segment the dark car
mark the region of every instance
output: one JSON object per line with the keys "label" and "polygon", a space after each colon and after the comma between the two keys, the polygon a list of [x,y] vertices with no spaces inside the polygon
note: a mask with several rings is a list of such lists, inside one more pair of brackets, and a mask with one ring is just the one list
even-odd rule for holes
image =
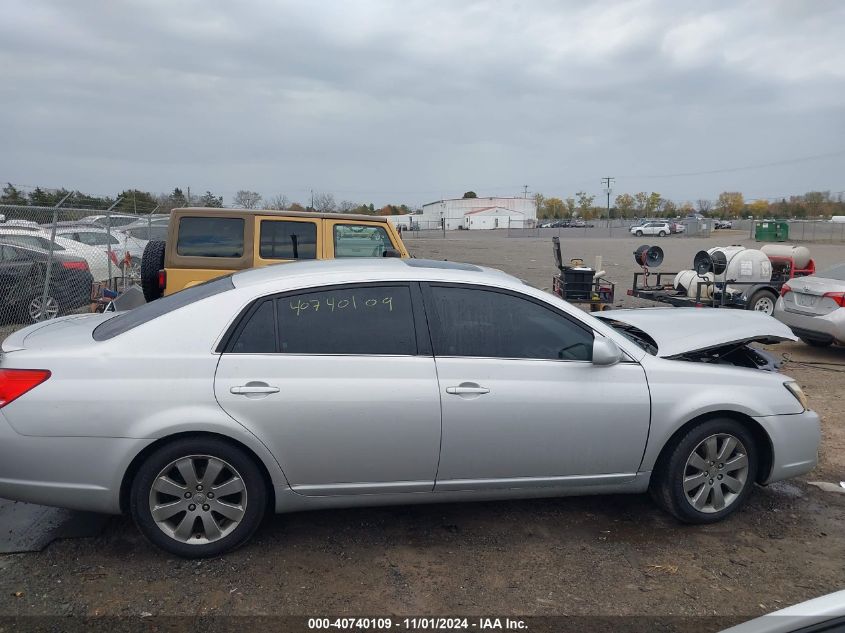
{"label": "dark car", "polygon": [[49,253],[43,250],[4,243],[0,243],[0,316],[6,321],[17,321],[34,322],[52,318],[90,303],[93,278],[85,259],[63,253],[53,253],[46,303],[44,299],[44,292]]}

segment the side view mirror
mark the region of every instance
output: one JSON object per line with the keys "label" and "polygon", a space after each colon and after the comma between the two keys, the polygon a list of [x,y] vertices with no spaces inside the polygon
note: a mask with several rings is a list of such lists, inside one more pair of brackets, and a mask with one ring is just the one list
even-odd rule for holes
{"label": "side view mirror", "polygon": [[622,359],[622,352],[615,342],[608,338],[597,335],[594,340],[593,346],[592,361],[593,365],[606,366],[610,366],[619,363]]}
{"label": "side view mirror", "polygon": [[401,253],[398,251],[394,249],[385,249],[382,254],[383,257],[388,257],[401,258]]}

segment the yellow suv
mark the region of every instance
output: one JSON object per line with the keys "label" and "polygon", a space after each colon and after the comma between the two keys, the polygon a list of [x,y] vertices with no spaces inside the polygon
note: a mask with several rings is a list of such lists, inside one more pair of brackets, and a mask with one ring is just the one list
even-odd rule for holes
{"label": "yellow suv", "polygon": [[172,210],[166,241],[150,241],[145,248],[141,267],[142,286],[146,300],[150,301],[177,291],[238,270],[306,259],[329,259],[345,257],[410,257],[397,230],[385,217],[331,213],[208,208],[183,208]]}

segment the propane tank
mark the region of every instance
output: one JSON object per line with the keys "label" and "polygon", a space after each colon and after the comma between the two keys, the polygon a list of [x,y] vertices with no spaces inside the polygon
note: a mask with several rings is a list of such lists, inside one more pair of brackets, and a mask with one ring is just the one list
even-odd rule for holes
{"label": "propane tank", "polygon": [[693,272],[693,276],[687,289],[687,297],[695,299],[698,291],[698,283],[706,281],[710,283],[707,285],[702,285],[699,296],[702,300],[711,298],[712,294],[713,285],[715,278],[714,273],[708,273],[703,277],[698,276],[694,271],[690,271]]}
{"label": "propane tank", "polygon": [[696,277],[696,271],[688,269],[687,270],[683,270],[677,273],[673,281],[673,289],[680,291],[686,291],[690,286],[692,279]]}
{"label": "propane tank", "polygon": [[797,269],[805,269],[809,264],[811,257],[809,249],[803,246],[795,246],[783,244],[768,244],[763,246],[760,250],[768,256],[792,258]]}

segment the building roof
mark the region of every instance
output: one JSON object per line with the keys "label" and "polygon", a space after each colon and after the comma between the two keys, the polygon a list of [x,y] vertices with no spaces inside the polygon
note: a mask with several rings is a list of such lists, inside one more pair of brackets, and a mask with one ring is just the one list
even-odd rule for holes
{"label": "building roof", "polygon": [[480,197],[473,198],[462,198],[441,199],[422,204],[423,207],[444,202],[468,200],[476,200],[480,201],[489,200],[519,200],[534,201],[530,198],[526,198],[519,196],[498,196]]}
{"label": "building roof", "polygon": [[488,212],[493,211],[501,211],[507,214],[513,214],[526,215],[520,211],[509,209],[502,207],[492,206],[469,210],[463,214],[466,216],[469,215],[490,213]]}

